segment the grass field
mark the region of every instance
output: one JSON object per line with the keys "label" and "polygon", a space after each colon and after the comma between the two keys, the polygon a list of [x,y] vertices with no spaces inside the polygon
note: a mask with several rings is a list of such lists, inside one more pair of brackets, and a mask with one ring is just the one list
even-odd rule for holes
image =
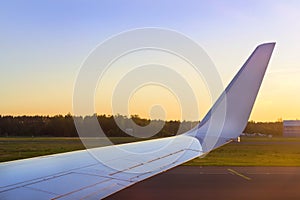
{"label": "grass field", "polygon": [[[242,138],[242,142],[238,143],[233,142],[211,152],[206,157],[195,159],[185,164],[193,166],[197,165],[216,166],[300,166],[300,138]],[[0,138],[0,162],[33,157],[38,156],[84,149],[84,147],[79,138]],[[132,138],[111,138],[111,141],[116,144],[138,141]]]}
{"label": "grass field", "polygon": [[[8,161],[33,157],[53,154],[85,149],[84,146],[79,138],[74,138],[52,137],[35,137],[31,138],[31,137],[26,138],[20,137],[13,138],[9,137],[8,138],[0,137],[0,162]],[[109,139],[115,144],[119,144],[137,141],[140,141],[137,139],[125,137],[116,137]]]}
{"label": "grass field", "polygon": [[185,165],[200,166],[266,166],[300,166],[300,138],[242,138],[242,141],[239,143],[233,142],[229,144],[215,150],[211,152],[203,158],[197,158],[185,164]]}

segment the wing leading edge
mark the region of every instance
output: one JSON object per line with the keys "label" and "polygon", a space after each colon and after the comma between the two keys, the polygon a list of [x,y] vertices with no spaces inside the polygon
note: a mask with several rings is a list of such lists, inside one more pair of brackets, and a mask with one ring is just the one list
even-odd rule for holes
{"label": "wing leading edge", "polygon": [[[46,156],[22,160],[3,163],[0,166],[0,199],[14,199],[18,198],[27,199],[57,199],[61,200],[70,199],[101,199],[140,181],[172,168],[190,160],[200,156],[215,148],[226,143],[231,139],[239,136],[245,127],[249,117],[271,55],[276,43],[268,43],[258,46],[255,50],[198,126],[192,130],[182,135],[173,137],[106,147]],[[213,127],[220,122],[217,128]]]}

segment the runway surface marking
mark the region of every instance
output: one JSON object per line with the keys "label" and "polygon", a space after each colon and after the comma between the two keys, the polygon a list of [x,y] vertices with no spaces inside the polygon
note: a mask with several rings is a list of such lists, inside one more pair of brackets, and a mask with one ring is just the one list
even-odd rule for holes
{"label": "runway surface marking", "polygon": [[251,178],[244,175],[232,169],[228,168],[227,170],[234,174],[239,176],[249,181],[251,180]]}

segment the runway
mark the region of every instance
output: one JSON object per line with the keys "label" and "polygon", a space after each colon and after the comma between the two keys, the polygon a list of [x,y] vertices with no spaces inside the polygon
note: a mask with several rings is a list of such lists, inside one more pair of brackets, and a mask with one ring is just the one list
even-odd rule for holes
{"label": "runway", "polygon": [[300,200],[300,167],[202,167],[180,166],[176,168],[136,184],[107,198],[108,199],[185,199],[183,200],[192,199],[252,199],[295,199]]}

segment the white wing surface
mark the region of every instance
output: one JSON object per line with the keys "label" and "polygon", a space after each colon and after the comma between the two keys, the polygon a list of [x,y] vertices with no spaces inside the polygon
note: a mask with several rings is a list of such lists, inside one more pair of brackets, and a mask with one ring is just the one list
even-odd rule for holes
{"label": "white wing surface", "polygon": [[[1,200],[8,199],[56,199],[60,200],[73,199],[99,199],[103,198],[135,183],[174,167],[199,156],[202,154],[201,147],[199,141],[191,136],[182,136],[132,143],[121,145],[123,151],[119,151],[113,146],[92,149],[92,152],[85,150],[53,155],[3,163],[0,168],[1,172],[0,197]],[[101,155],[102,162],[97,160],[97,154],[105,154],[105,161]],[[112,169],[109,165],[118,167],[118,169]],[[150,151],[153,153],[143,154]],[[135,154],[130,153],[135,151]]]}
{"label": "white wing surface", "polygon": [[[65,153],[39,157],[9,162],[1,163],[0,168],[0,200],[21,199],[55,199],[59,200],[74,199],[101,199],[140,181],[172,168],[202,155],[240,135],[246,125],[275,44],[273,43],[259,45],[225,90],[199,125],[194,129],[182,135],[166,138],[126,144]],[[210,126],[215,124],[219,119],[222,123],[221,128],[215,129]],[[221,111],[225,104],[226,116]]]}

